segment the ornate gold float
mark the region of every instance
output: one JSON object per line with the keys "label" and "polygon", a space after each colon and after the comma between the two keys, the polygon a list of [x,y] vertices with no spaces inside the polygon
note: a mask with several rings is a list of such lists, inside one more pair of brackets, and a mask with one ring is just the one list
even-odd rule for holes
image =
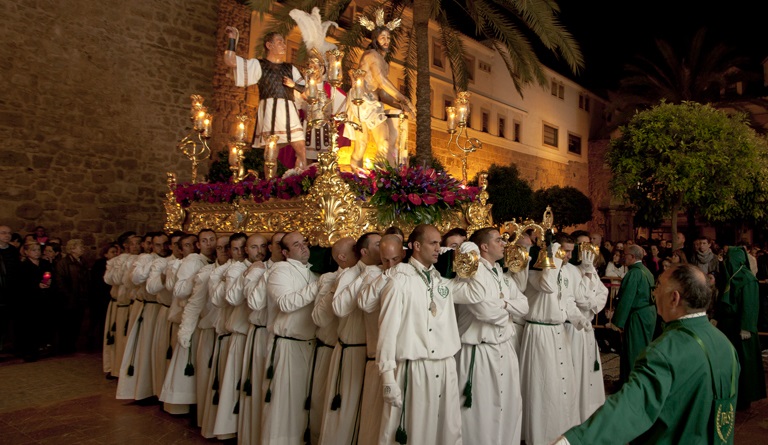
{"label": "ornate gold float", "polygon": [[[168,173],[168,190],[164,204],[166,212],[165,230],[181,230],[194,233],[204,228],[209,228],[221,233],[247,232],[267,234],[277,232],[300,231],[308,237],[312,245],[329,247],[340,238],[348,236],[356,238],[368,231],[382,231],[386,229],[378,220],[377,208],[368,202],[358,199],[337,169],[338,156],[336,150],[320,153],[317,176],[307,194],[288,200],[274,198],[260,204],[248,199],[239,199],[231,203],[209,203],[195,202],[185,209],[178,203],[174,194],[176,187],[175,174]],[[456,227],[465,228],[470,234],[477,229],[489,226],[493,223],[485,180],[480,180],[481,193],[476,201],[445,211],[440,221],[433,223],[442,233]],[[407,236],[416,224],[396,220],[392,225],[397,225]]]}

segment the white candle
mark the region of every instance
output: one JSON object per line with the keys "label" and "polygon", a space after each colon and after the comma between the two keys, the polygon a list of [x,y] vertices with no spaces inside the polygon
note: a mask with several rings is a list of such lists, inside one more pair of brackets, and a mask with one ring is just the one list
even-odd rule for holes
{"label": "white candle", "polygon": [[240,142],[244,141],[245,137],[246,130],[245,123],[243,122],[239,122],[235,133],[235,141]]}
{"label": "white candle", "polygon": [[309,82],[307,95],[308,93],[308,98],[312,99],[316,99],[318,94],[316,80],[310,77]]}
{"label": "white candle", "polygon": [[456,118],[456,108],[454,107],[446,107],[447,123],[447,128],[449,132],[451,132],[455,131],[457,123]]}

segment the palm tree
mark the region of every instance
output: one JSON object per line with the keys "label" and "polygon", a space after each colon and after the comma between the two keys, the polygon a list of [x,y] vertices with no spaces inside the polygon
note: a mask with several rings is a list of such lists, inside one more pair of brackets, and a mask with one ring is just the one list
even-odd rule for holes
{"label": "palm tree", "polygon": [[[468,71],[461,34],[456,24],[470,18],[475,25],[476,34],[498,52],[506,66],[516,89],[521,95],[524,86],[535,83],[545,86],[547,82],[542,65],[533,48],[529,36],[533,36],[548,50],[560,56],[574,73],[583,67],[583,57],[574,39],[558,20],[559,8],[554,0],[441,0],[391,0],[372,5],[366,10],[370,16],[377,7],[384,7],[389,19],[401,15],[407,6],[413,11],[413,26],[408,33],[395,34],[394,49],[404,44],[406,96],[412,97],[414,89],[416,97],[416,157],[419,164],[428,164],[432,158],[431,137],[429,42],[428,25],[432,19],[440,26],[439,38],[451,70],[456,91],[466,91]],[[296,8],[309,11],[314,5],[321,9],[324,20],[337,21],[352,0],[286,0],[273,12],[274,30],[288,32],[293,25],[287,12]],[[339,46],[349,55],[356,54],[363,46],[367,33],[356,21],[340,38]],[[262,13],[268,11],[276,1],[255,0],[250,4]],[[346,57],[345,62],[350,68],[356,61],[356,57]]]}
{"label": "palm tree", "polygon": [[747,62],[748,58],[735,55],[731,49],[722,43],[708,48],[706,40],[706,28],[701,28],[694,36],[686,54],[679,54],[668,41],[657,39],[656,44],[658,52],[654,57],[636,56],[636,62],[624,66],[627,75],[620,81],[618,91],[609,93],[610,101],[616,115],[614,123],[617,126],[627,123],[635,111],[649,108],[664,100],[668,103],[679,104],[686,101],[705,103],[717,100],[722,89],[737,80],[741,80],[746,74],[737,68]]}

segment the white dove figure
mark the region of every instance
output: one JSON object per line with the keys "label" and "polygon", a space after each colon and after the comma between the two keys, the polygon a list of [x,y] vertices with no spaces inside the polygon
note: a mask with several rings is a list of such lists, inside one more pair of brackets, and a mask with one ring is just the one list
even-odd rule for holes
{"label": "white dove figure", "polygon": [[289,14],[297,24],[302,35],[302,38],[308,51],[316,48],[323,56],[327,50],[329,51],[337,48],[335,44],[326,40],[326,36],[328,29],[332,26],[339,28],[337,22],[327,21],[323,22],[320,15],[319,8],[314,7],[311,14],[298,9],[291,10]]}

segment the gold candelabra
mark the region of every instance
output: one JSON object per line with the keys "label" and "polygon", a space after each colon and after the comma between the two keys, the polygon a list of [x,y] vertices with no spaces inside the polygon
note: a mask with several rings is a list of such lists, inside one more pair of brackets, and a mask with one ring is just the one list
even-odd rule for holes
{"label": "gold candelabra", "polygon": [[[469,114],[469,92],[459,92],[453,106],[446,107],[447,123],[447,130],[450,136],[447,147],[452,156],[460,158],[462,165],[462,174],[463,182],[467,183],[467,163],[469,154],[473,153],[482,148],[482,143],[479,139],[469,137],[467,121]],[[459,141],[463,138],[463,142]]]}
{"label": "gold candelabra", "polygon": [[207,112],[207,108],[203,106],[203,100],[202,96],[192,94],[191,99],[192,104],[190,118],[193,124],[192,130],[177,145],[177,149],[192,162],[191,183],[197,183],[197,168],[200,161],[209,157],[211,153],[207,141],[211,136],[212,115]]}

